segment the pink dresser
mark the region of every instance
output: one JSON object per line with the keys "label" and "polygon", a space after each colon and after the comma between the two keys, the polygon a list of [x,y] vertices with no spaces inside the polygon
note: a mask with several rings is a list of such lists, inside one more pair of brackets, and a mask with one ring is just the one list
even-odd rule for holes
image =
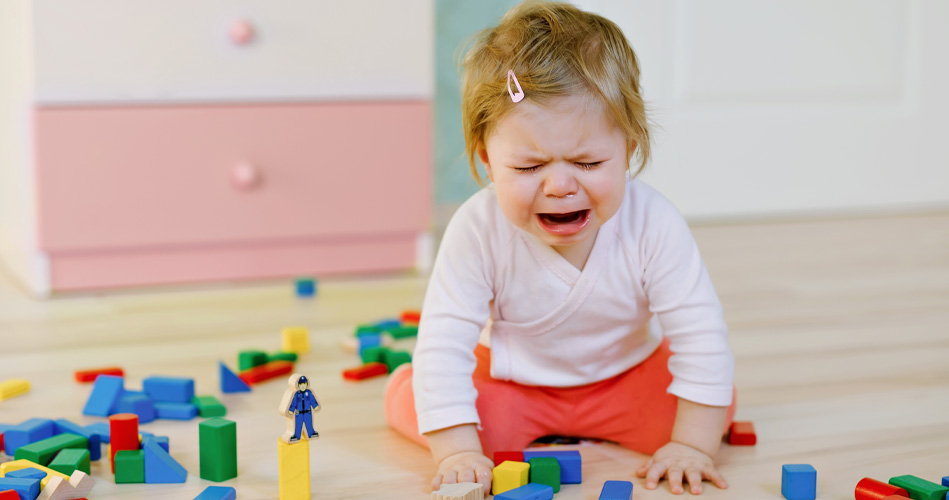
{"label": "pink dresser", "polygon": [[175,283],[388,271],[413,268],[425,248],[431,217],[432,1],[226,0],[139,2],[108,0],[69,2],[16,0],[0,8],[0,28],[12,42],[0,57],[19,77],[0,94],[0,102],[15,110],[0,127],[0,137],[16,147],[0,157],[0,259],[35,293]]}

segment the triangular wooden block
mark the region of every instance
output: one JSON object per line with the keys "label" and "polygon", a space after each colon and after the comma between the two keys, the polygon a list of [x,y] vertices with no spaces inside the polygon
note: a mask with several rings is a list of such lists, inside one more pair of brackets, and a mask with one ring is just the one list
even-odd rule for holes
{"label": "triangular wooden block", "polygon": [[184,483],[187,478],[187,470],[171,457],[158,443],[155,439],[149,437],[142,441],[142,448],[144,452],[144,463],[145,483],[149,484],[164,483]]}
{"label": "triangular wooden block", "polygon": [[223,362],[219,361],[220,375],[220,386],[222,393],[227,393],[250,392],[251,390],[250,386],[246,383],[236,374],[226,366]]}

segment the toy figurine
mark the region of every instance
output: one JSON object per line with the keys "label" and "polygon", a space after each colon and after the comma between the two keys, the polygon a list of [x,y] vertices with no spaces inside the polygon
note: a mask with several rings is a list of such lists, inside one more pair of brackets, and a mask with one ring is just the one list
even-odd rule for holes
{"label": "toy figurine", "polygon": [[[288,418],[287,432],[283,435],[283,440],[288,443],[298,442],[304,436],[310,439],[319,437],[318,433],[314,431],[312,420],[312,413],[319,411],[321,407],[309,387],[308,379],[303,374],[295,373],[288,378],[288,388],[285,392],[278,411]],[[306,434],[302,434],[305,428]]]}

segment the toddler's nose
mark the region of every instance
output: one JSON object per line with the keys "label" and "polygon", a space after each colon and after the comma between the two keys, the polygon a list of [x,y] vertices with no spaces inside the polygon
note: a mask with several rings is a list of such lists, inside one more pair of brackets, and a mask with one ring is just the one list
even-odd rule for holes
{"label": "toddler's nose", "polygon": [[548,176],[544,179],[543,190],[544,196],[560,198],[570,196],[577,193],[579,186],[576,179],[568,169],[556,168],[548,169]]}

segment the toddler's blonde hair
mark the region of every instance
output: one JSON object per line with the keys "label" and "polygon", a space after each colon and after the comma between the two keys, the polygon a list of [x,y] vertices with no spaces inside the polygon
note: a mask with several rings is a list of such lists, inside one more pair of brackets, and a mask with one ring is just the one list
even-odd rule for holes
{"label": "toddler's blonde hair", "polygon": [[475,162],[477,151],[500,119],[515,105],[507,91],[507,72],[513,70],[527,98],[541,105],[554,98],[585,94],[595,98],[627,138],[627,162],[638,155],[639,165],[633,175],[639,174],[648,162],[650,146],[645,106],[639,91],[639,68],[636,56],[622,32],[616,24],[601,16],[583,11],[570,4],[533,0],[527,0],[509,11],[495,27],[484,30],[476,38],[462,64],[462,118],[468,159],[471,173],[480,185],[484,185]]}

